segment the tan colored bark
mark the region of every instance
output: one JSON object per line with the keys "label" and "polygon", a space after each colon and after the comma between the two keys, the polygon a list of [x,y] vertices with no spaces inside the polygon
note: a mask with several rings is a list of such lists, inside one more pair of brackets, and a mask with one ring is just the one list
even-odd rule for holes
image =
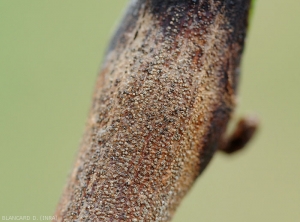
{"label": "tan colored bark", "polygon": [[133,2],[113,39],[97,81],[90,113],[76,162],[55,214],[60,221],[170,221],[178,205],[207,164],[220,144],[228,121],[234,108],[239,66],[247,24],[249,0],[224,1],[210,0],[189,1],[177,0],[173,1],[139,0]]}

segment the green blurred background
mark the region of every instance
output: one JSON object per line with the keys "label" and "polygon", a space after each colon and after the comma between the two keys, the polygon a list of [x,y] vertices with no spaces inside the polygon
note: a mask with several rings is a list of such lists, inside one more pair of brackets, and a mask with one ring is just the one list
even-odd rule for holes
{"label": "green blurred background", "polygon": [[[106,46],[127,2],[123,0],[91,0],[87,1],[71,0],[60,1],[56,0],[0,0],[0,192],[0,221],[2,216],[19,215],[37,216],[53,214],[75,156],[85,123],[91,100],[91,96],[97,74]],[[225,222],[281,221],[300,222],[300,117],[300,60],[300,0],[261,0],[256,3],[242,66],[243,71],[240,88],[240,104],[237,112],[239,116],[245,113],[257,113],[262,121],[259,133],[253,142],[243,151],[231,156],[218,153],[181,205],[174,218],[174,222]]]}

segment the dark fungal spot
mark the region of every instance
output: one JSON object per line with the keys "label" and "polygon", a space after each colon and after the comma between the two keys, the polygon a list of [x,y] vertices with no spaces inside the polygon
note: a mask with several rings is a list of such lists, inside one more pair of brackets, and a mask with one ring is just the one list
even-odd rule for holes
{"label": "dark fungal spot", "polygon": [[136,32],[133,39],[134,41],[136,39],[138,35],[138,31],[136,31]]}

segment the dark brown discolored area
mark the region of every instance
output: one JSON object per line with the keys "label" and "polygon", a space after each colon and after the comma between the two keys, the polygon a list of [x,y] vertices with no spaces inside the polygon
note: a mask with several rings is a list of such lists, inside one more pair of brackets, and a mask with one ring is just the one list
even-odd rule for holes
{"label": "dark brown discolored area", "polygon": [[195,180],[204,169],[215,152],[220,146],[227,123],[234,108],[239,66],[246,31],[249,2],[244,0],[232,1],[203,0],[195,1],[172,0],[161,1],[140,0],[132,2],[110,46],[96,85],[93,102],[85,132],[74,168],[55,214],[62,221],[170,221],[176,208]]}
{"label": "dark brown discolored area", "polygon": [[258,118],[254,116],[248,116],[246,117],[241,119],[238,123],[235,130],[231,136],[225,139],[221,146],[220,145],[219,149],[224,152],[230,154],[237,151],[241,149],[252,139],[254,134],[256,133],[259,122]]}

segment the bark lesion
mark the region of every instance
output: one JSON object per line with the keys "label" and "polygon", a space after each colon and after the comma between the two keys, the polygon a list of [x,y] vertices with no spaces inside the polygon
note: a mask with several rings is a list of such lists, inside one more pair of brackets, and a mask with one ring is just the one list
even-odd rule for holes
{"label": "bark lesion", "polygon": [[[243,42],[235,36],[245,32],[246,27],[234,26],[242,23],[232,23],[226,10],[236,13],[234,8],[246,4],[249,0],[239,0],[229,9],[225,8],[229,1],[209,0],[194,1],[182,0],[138,0],[133,2],[112,41],[96,85],[93,102],[87,126],[73,171],[56,213],[60,221],[88,220],[101,221],[170,221],[176,208],[218,148],[228,152],[239,149],[251,136],[252,129],[242,124],[229,140],[222,142],[222,138],[234,107],[235,84],[237,77],[234,71],[239,65]],[[241,11],[243,20],[247,17],[247,11]]]}

